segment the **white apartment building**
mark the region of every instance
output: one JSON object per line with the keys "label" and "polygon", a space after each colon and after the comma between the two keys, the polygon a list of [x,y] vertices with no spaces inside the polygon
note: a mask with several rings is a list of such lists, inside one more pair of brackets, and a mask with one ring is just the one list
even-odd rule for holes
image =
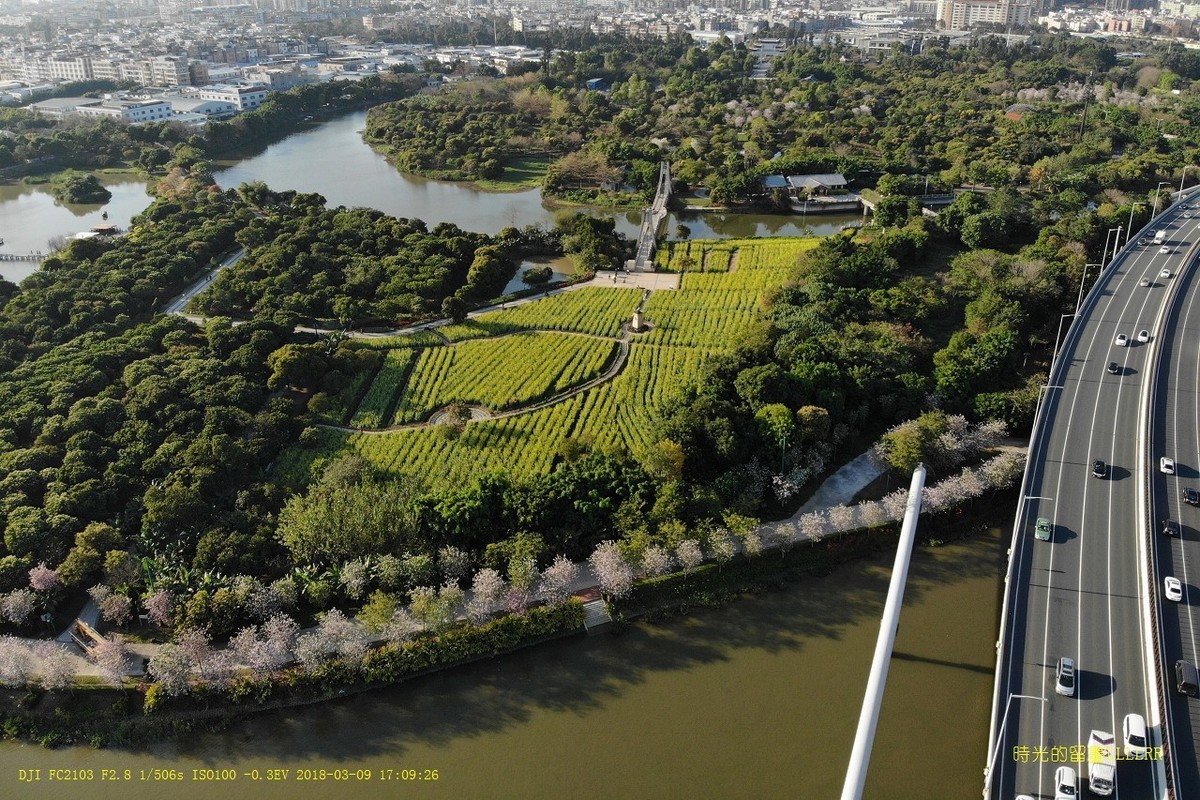
{"label": "white apartment building", "polygon": [[222,84],[201,87],[197,93],[198,98],[206,100],[227,101],[231,103],[240,111],[252,110],[260,106],[270,91],[268,87],[258,84],[247,86],[238,86]]}
{"label": "white apartment building", "polygon": [[171,105],[161,100],[131,100],[107,99],[100,103],[93,105],[80,105],[75,108],[75,113],[85,116],[115,118],[131,124],[136,124],[170,119],[172,115]]}
{"label": "white apartment building", "polygon": [[994,23],[1006,26],[1024,26],[1029,23],[1031,16],[1031,3],[1027,0],[941,0],[938,7],[937,22],[947,29],[954,30],[967,30],[978,24],[987,23]]}

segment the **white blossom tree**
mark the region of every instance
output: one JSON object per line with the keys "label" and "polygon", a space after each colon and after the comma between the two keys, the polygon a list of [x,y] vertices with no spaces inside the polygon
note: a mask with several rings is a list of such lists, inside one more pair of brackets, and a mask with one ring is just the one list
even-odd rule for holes
{"label": "white blossom tree", "polygon": [[208,668],[212,658],[213,650],[207,634],[198,629],[188,628],[178,632],[176,639],[179,647],[189,660],[192,668],[196,670],[203,678],[208,676]]}
{"label": "white blossom tree", "polygon": [[709,548],[712,555],[719,565],[725,564],[737,554],[737,541],[727,529],[719,528],[710,535],[709,542]]}
{"label": "white blossom tree", "polygon": [[694,539],[685,539],[679,543],[676,548],[676,557],[686,572],[691,572],[703,563],[704,557],[702,549],[698,541]]}
{"label": "white blossom tree", "polygon": [[801,534],[805,540],[819,540],[826,532],[828,525],[827,517],[823,511],[813,511],[805,514],[800,517],[799,526]]}
{"label": "white blossom tree", "polygon": [[872,500],[860,504],[859,509],[860,516],[865,527],[876,527],[884,524],[887,520],[887,514],[881,502],[877,500]]}
{"label": "white blossom tree", "polygon": [[339,574],[339,581],[343,587],[346,596],[352,599],[358,599],[362,597],[368,588],[371,576],[369,563],[364,559],[360,558],[344,563]]}
{"label": "white blossom tree", "polygon": [[361,659],[368,647],[367,639],[362,628],[349,618],[339,609],[334,608],[320,615],[318,629],[332,651],[337,653],[340,657],[349,661]]}
{"label": "white blossom tree", "polygon": [[477,623],[485,619],[491,612],[505,592],[505,582],[497,570],[490,568],[483,568],[476,573],[472,582],[471,595],[467,605],[467,613],[470,619]]}
{"label": "white blossom tree", "polygon": [[36,643],[33,648],[33,653],[39,685],[46,690],[66,689],[73,685],[75,669],[71,653],[62,645],[54,641],[44,640]]}
{"label": "white blossom tree", "polygon": [[884,508],[889,520],[901,520],[904,516],[907,505],[908,493],[908,489],[898,489],[881,498]]}
{"label": "white blossom tree", "polygon": [[261,629],[266,649],[272,660],[275,667],[281,666],[289,661],[291,657],[291,648],[299,627],[295,620],[283,613],[275,613],[262,624]]}
{"label": "white blossom tree", "polygon": [[20,687],[26,683],[29,673],[29,652],[25,643],[13,636],[0,636],[0,684],[9,687]]}
{"label": "white blossom tree", "polygon": [[33,591],[26,589],[18,589],[0,597],[0,614],[15,625],[23,625],[30,620],[35,611],[37,598]]}
{"label": "white blossom tree", "polygon": [[537,593],[550,605],[559,605],[565,602],[569,598],[572,584],[577,580],[579,573],[579,566],[563,555],[558,555],[540,576]]}
{"label": "white blossom tree", "polygon": [[457,581],[466,576],[470,569],[471,558],[469,553],[464,550],[452,545],[448,545],[438,549],[437,562],[445,579]]}
{"label": "white blossom tree", "polygon": [[123,639],[115,635],[111,635],[103,638],[92,650],[90,655],[104,677],[115,683],[122,682],[129,669],[129,651]]}
{"label": "white blossom tree", "polygon": [[397,643],[407,641],[413,638],[424,629],[422,624],[405,608],[397,608],[390,619],[381,630],[381,634],[388,642]]}
{"label": "white blossom tree", "polygon": [[150,657],[147,669],[149,673],[160,687],[159,691],[170,697],[184,695],[188,690],[192,673],[192,660],[179,645],[172,643],[165,643]]}
{"label": "white blossom tree", "polygon": [[624,597],[632,590],[634,579],[634,571],[622,555],[616,542],[608,540],[598,545],[589,560],[593,570],[597,577],[602,592],[612,598]]}
{"label": "white blossom tree", "polygon": [[649,545],[643,553],[642,560],[643,567],[646,573],[651,576],[658,576],[670,573],[675,568],[675,560],[668,548],[657,545]]}
{"label": "white blossom tree", "polygon": [[852,530],[858,527],[856,508],[852,506],[842,505],[838,505],[830,508],[828,512],[831,528],[837,532],[842,532]]}

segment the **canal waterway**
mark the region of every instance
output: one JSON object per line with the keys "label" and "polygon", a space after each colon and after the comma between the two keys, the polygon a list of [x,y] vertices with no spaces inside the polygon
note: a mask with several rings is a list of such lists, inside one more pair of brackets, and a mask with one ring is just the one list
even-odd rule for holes
{"label": "canal waterway", "polygon": [[[215,165],[214,178],[223,189],[261,180],[273,189],[320,193],[330,205],[366,206],[400,217],[421,218],[431,228],[442,222],[451,222],[464,229],[493,234],[508,226],[553,225],[560,208],[544,203],[540,189],[494,193],[455,183],[433,181],[400,173],[361,139],[367,113],[356,112],[316,125],[268,146],[238,154]],[[126,178],[112,181],[100,176],[114,196],[106,205],[65,206],[55,200],[46,187],[34,185],[0,185],[0,254],[46,251],[51,237],[74,234],[105,222],[126,228],[131,218],[152,202],[145,183]],[[675,237],[678,224],[686,224],[692,238],[727,238],[831,233],[860,218],[855,215],[812,216],[721,213],[673,214],[667,221],[667,235]],[[614,217],[619,231],[635,239],[641,222],[641,211],[608,211],[596,209],[587,212]],[[0,262],[0,277],[17,281],[37,268],[32,263]]]}
{"label": "canal waterway", "polygon": [[[202,734],[133,751],[0,744],[0,797],[126,800],[132,796],[227,799],[241,797],[293,800],[378,797],[463,798],[833,798],[840,794],[892,565],[889,553],[782,589],[662,622],[637,624],[616,635],[573,638],[409,682],[403,686],[306,708],[258,716],[219,734]],[[985,753],[1005,537],[994,530],[941,548],[921,548],[914,559],[864,797],[891,800],[970,797],[980,791]],[[49,782],[48,769],[93,770],[93,779],[75,783]],[[235,783],[194,780],[207,770],[233,770]],[[132,783],[100,780],[101,769],[131,770]],[[179,771],[179,781],[137,780],[155,769]],[[41,782],[20,784],[19,769],[41,769]],[[268,769],[289,770],[287,780],[266,781]]]}

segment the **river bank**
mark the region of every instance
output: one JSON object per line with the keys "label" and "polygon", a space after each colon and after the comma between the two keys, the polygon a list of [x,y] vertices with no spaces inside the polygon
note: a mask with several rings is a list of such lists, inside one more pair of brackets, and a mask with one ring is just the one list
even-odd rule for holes
{"label": "river bank", "polygon": [[[578,601],[563,606],[534,608],[522,615],[505,615],[482,625],[462,624],[400,644],[383,644],[359,661],[331,660],[316,666],[292,668],[261,676],[244,673],[224,684],[201,683],[182,696],[167,696],[161,684],[127,680],[124,686],[76,688],[67,691],[9,690],[0,695],[0,725],[8,737],[36,741],[47,746],[88,743],[94,746],[134,744],[163,736],[167,729],[181,734],[197,727],[221,728],[247,716],[370,691],[542,644],[583,631],[583,609]],[[630,595],[609,605],[619,627],[642,616],[650,620],[721,606],[737,598],[828,575],[838,567],[894,551],[900,529],[896,522],[752,554],[743,553],[724,563],[706,564],[694,570],[638,581]],[[985,531],[992,508],[1012,501],[1011,490],[978,499],[954,510],[922,520],[921,544],[944,544]]]}
{"label": "river bank", "polygon": [[[0,744],[0,786],[17,797],[104,800],[128,797],[121,770],[177,771],[178,777],[158,787],[176,798],[228,798],[230,791],[268,800],[362,797],[368,783],[420,783],[423,798],[554,798],[583,793],[615,798],[837,796],[845,769],[890,572],[892,552],[885,549],[817,576],[747,596],[737,603],[624,627],[619,635],[571,638],[418,678],[395,687],[312,706],[266,712],[214,732],[195,729],[138,746],[104,749]],[[865,797],[895,799],[960,796],[978,787],[986,742],[996,620],[1006,537],[995,527],[941,546],[916,549]],[[50,784],[47,769],[93,770],[94,779]],[[927,759],[914,771],[911,741],[918,729]],[[19,784],[16,769],[42,769],[42,781]],[[117,770],[118,780],[100,781],[101,769]]]}

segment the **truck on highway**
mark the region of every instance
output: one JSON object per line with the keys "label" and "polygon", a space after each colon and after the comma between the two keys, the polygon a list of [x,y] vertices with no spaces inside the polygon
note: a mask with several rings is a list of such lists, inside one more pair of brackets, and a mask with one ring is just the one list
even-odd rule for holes
{"label": "truck on highway", "polygon": [[1156,245],[1160,245],[1166,242],[1167,231],[1165,229],[1158,229],[1154,234],[1153,243]]}
{"label": "truck on highway", "polygon": [[1109,796],[1113,794],[1115,783],[1116,761],[1116,749],[1114,734],[1097,730],[1091,730],[1087,749],[1088,759],[1088,775],[1089,787],[1092,793],[1101,796]]}

